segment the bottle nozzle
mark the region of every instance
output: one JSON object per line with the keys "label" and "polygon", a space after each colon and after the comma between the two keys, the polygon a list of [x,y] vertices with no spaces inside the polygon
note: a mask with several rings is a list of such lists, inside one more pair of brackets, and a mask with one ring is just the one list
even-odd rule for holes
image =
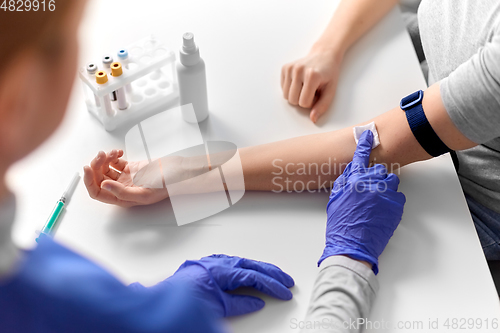
{"label": "bottle nozzle", "polygon": [[187,32],[183,34],[183,47],[184,51],[196,50],[196,46],[194,40],[194,34],[190,32]]}
{"label": "bottle nozzle", "polygon": [[190,66],[194,65],[199,62],[200,58],[199,50],[194,41],[194,34],[190,32],[183,33],[183,45],[180,51],[180,62],[186,66]]}

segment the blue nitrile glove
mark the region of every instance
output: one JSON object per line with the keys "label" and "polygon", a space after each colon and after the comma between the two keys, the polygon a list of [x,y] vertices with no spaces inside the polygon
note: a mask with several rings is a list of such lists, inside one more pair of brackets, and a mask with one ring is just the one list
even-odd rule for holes
{"label": "blue nitrile glove", "polygon": [[243,287],[252,287],[261,292],[282,300],[290,300],[293,296],[289,288],[294,285],[294,280],[279,268],[271,264],[238,257],[233,257],[221,254],[217,254],[197,260],[188,260],[181,265],[174,275],[157,285],[152,287],[152,290],[180,282],[191,286],[195,296],[199,301],[207,304],[218,316],[223,317],[239,315],[257,311],[264,307],[265,302],[259,298],[245,295],[234,295],[224,292]]}
{"label": "blue nitrile glove", "polygon": [[26,252],[13,273],[0,282],[0,323],[2,333],[36,332],[41,333],[107,333],[111,332],[130,333],[160,333],[164,332],[221,333],[225,331],[215,313],[204,304],[199,302],[190,286],[185,283],[177,283],[154,292],[140,285],[126,286],[98,265],[60,245],[47,235],[41,234],[39,240],[39,244],[34,250]]}
{"label": "blue nitrile glove", "polygon": [[399,178],[394,174],[387,174],[387,168],[380,164],[368,168],[373,138],[373,133],[368,129],[360,137],[352,162],[348,164],[342,175],[335,181],[327,207],[327,216],[326,244],[323,254],[319,260],[318,265],[327,257],[335,255],[346,255],[354,259],[366,261],[372,264],[374,273],[378,274],[378,257],[383,251],[402,218],[403,208],[406,201],[404,194],[398,192]]}

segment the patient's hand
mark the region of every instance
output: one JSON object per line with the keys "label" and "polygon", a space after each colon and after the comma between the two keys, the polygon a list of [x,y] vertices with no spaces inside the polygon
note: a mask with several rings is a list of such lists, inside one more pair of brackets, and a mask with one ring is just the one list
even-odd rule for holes
{"label": "patient's hand", "polygon": [[[158,202],[168,197],[168,192],[164,187],[155,188],[139,186],[134,185],[133,179],[134,173],[141,169],[149,163],[147,161],[133,162],[129,162],[121,158],[123,155],[123,150],[113,150],[107,154],[101,150],[91,162],[89,166],[84,166],[84,182],[89,194],[92,198],[102,202],[127,207],[151,204]],[[161,177],[159,180],[161,185]]]}
{"label": "patient's hand", "polygon": [[282,68],[281,79],[281,84],[284,98],[288,100],[290,104],[299,106],[311,109],[310,118],[314,123],[328,110],[333,100],[335,95],[342,57],[335,52],[327,48],[313,47],[309,54],[303,58],[284,65]]}
{"label": "patient's hand", "polygon": [[[88,166],[84,166],[84,182],[91,197],[102,202],[127,207],[152,204],[160,201],[170,196],[167,187],[172,184],[183,183],[170,195],[181,195],[219,191],[220,187],[215,185],[220,183],[220,172],[205,174],[210,170],[209,161],[204,153],[204,147],[202,153],[192,156],[168,155],[150,162],[146,161],[133,162],[122,159],[123,150],[113,150],[107,154],[101,150]],[[212,168],[217,167],[221,159],[226,162],[227,156],[226,152],[212,155]],[[205,177],[198,177],[204,173]]]}

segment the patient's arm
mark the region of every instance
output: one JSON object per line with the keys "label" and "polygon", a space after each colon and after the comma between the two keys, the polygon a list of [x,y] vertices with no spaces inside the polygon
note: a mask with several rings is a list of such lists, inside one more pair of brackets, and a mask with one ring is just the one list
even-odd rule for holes
{"label": "patient's arm", "polygon": [[298,59],[286,64],[282,67],[281,84],[284,98],[292,104],[311,109],[310,119],[314,122],[329,109],[336,92],[338,78],[344,57],[348,49],[377,23],[397,4],[398,0],[342,0],[338,6],[327,27],[305,57]]}
{"label": "patient's arm", "polygon": [[[273,190],[277,191],[286,190],[288,180],[288,188],[292,189],[295,182],[301,181],[310,189],[321,187],[324,182],[334,181],[351,159],[356,146],[353,136],[352,127],[336,131],[304,136],[257,146],[239,149],[243,166],[246,190]],[[378,131],[381,145],[372,151],[371,162],[385,163],[391,172],[391,165],[396,167],[431,158],[420,145],[415,138],[409,126],[404,112],[398,106],[393,109],[377,117],[362,124],[374,121]],[[459,132],[449,117],[441,99],[439,82],[425,91],[423,102],[423,108],[430,124],[436,133],[447,146],[454,150],[463,150],[477,145]],[[322,173],[321,164],[330,162],[331,168],[331,175],[326,174],[327,166],[325,165]],[[318,173],[315,166],[318,165]]]}
{"label": "patient's arm", "polygon": [[[239,149],[245,181],[245,190],[281,191],[292,190],[295,183],[302,182],[305,188],[300,184],[295,188],[300,191],[321,188],[328,188],[351,160],[356,146],[353,136],[352,126],[341,130],[299,137],[257,146]],[[85,167],[85,183],[91,197],[100,201],[127,207],[154,203],[170,196],[165,188],[157,187],[149,188],[133,182],[128,165],[141,165],[141,162],[127,162],[112,154],[100,153],[100,160],[94,159],[89,167]],[[385,163],[390,173],[395,168],[414,162],[431,158],[418,143],[410,130],[405,114],[399,106],[363,124],[375,121],[381,144],[371,152],[371,162]],[[465,137],[455,126],[449,117],[441,99],[439,84],[435,84],[424,92],[423,107],[427,117],[435,132],[448,147],[454,150],[463,150],[477,145]],[[177,161],[174,166],[171,158],[162,159],[162,163],[184,174],[197,175],[204,171],[192,161]],[[210,185],[217,183],[206,179],[206,185],[189,187],[198,191],[207,192],[219,190]],[[158,179],[148,179],[149,184],[166,182],[159,176]],[[230,177],[231,168],[226,166],[224,173],[226,177]],[[120,171],[121,174],[109,169],[109,165]],[[196,157],[196,161],[206,161],[205,158]],[[220,177],[218,173],[212,173],[210,177]],[[237,173],[239,166],[235,165],[234,169]],[[211,155],[211,161],[218,160]],[[212,163],[211,168],[218,166]],[[149,164],[154,167],[154,163]]]}

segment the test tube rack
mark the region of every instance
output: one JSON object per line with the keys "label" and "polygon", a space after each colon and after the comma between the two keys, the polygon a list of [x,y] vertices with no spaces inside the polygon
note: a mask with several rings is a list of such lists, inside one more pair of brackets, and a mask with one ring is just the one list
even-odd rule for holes
{"label": "test tube rack", "polygon": [[[79,70],[79,76],[83,83],[86,103],[89,112],[99,120],[107,131],[112,131],[127,126],[133,126],[142,120],[167,109],[178,101],[179,91],[175,71],[175,54],[153,36],[139,41],[111,55],[117,61],[121,63],[123,70],[123,74],[113,78],[111,69],[106,67],[102,62],[93,62],[98,67],[95,73],[89,73],[86,65]],[[111,110],[106,110],[105,96],[108,96],[120,88],[124,89],[128,105],[126,109],[120,110],[116,101],[111,102]],[[96,73],[106,72],[109,80],[103,84],[96,83]],[[128,53],[128,57],[124,59],[123,55]]]}

